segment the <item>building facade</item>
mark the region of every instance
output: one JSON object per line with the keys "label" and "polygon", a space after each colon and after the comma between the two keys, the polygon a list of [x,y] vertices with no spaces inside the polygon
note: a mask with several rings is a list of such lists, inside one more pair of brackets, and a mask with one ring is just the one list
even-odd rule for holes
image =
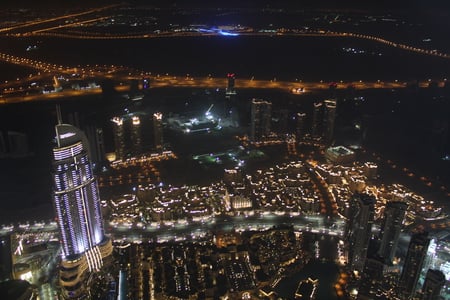
{"label": "building facade", "polygon": [[352,199],[350,221],[348,233],[349,249],[349,264],[352,269],[362,273],[364,267],[371,235],[371,231],[374,219],[374,211],[375,199],[373,196],[365,194],[355,194]]}
{"label": "building facade", "polygon": [[427,232],[423,233],[418,233],[413,235],[409,244],[407,253],[403,267],[399,282],[400,295],[406,298],[410,297],[414,295],[419,277],[423,264],[424,260],[426,256],[430,240]]}
{"label": "building facade", "polygon": [[103,220],[100,205],[99,191],[96,180],[93,174],[89,154],[89,147],[87,139],[84,133],[76,127],[66,124],[58,124],[56,128],[56,145],[53,150],[53,168],[54,190],[53,194],[57,220],[60,231],[60,238],[62,249],[62,260],[60,272],[60,284],[63,288],[65,298],[77,298],[83,295],[84,277],[88,271],[97,271],[102,267],[104,258],[110,255],[112,251],[111,243],[104,234]]}
{"label": "building facade", "polygon": [[321,136],[322,131],[323,109],[323,104],[322,102],[318,102],[313,104],[313,111],[312,120],[311,133],[312,137],[317,138]]}
{"label": "building facade", "polygon": [[402,224],[406,213],[407,205],[405,202],[393,201],[387,203],[384,213],[384,220],[381,229],[381,241],[380,246],[378,251],[378,255],[383,258],[386,263],[391,264],[394,257],[397,246],[400,233],[402,228]]}
{"label": "building facade", "polygon": [[326,100],[324,101],[324,105],[323,134],[324,142],[328,145],[332,144],[334,136],[334,132],[336,115],[337,102],[334,98],[330,100]]}
{"label": "building facade", "polygon": [[305,134],[305,126],[306,114],[304,113],[299,112],[296,116],[296,139],[297,141],[301,141],[304,138]]}
{"label": "building facade", "polygon": [[444,274],[440,270],[436,270],[430,269],[427,272],[424,284],[422,290],[422,300],[436,300],[440,299],[440,296],[441,290],[445,283],[446,279]]}
{"label": "building facade", "polygon": [[162,114],[163,113],[157,112],[153,114],[153,122],[154,142],[154,146],[157,151],[162,151],[163,149],[163,131],[162,118]]}
{"label": "building facade", "polygon": [[253,99],[251,103],[251,130],[250,137],[251,141],[256,142],[261,141],[265,137],[269,136],[271,129],[272,107],[272,103],[267,101],[257,99]]}

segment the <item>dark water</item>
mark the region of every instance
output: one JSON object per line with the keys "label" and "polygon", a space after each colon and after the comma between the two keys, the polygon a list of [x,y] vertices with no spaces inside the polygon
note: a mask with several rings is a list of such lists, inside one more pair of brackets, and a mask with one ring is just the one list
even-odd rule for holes
{"label": "dark water", "polygon": [[30,74],[36,74],[36,70],[31,68],[23,67],[16,65],[14,65],[0,61],[0,84],[5,82],[3,81],[10,81],[15,80],[18,78],[23,78],[29,75]]}
{"label": "dark water", "polygon": [[275,290],[282,299],[294,299],[294,295],[299,282],[299,281],[310,278],[314,280],[318,279],[319,283],[317,289],[316,299],[324,299],[331,300],[338,299],[334,286],[339,276],[339,268],[334,262],[336,257],[338,238],[330,236],[318,235],[308,233],[304,233],[303,238],[304,238],[303,245],[304,250],[315,255],[315,243],[319,250],[318,252],[319,256],[310,260],[301,270],[296,273],[281,280]]}
{"label": "dark water", "polygon": [[314,280],[318,279],[319,283],[317,289],[316,299],[324,299],[331,300],[338,299],[334,290],[334,286],[339,274],[338,268],[335,263],[330,262],[312,261],[304,267],[301,271],[287,278],[283,279],[275,289],[279,296],[283,299],[294,299],[295,292],[300,281],[306,279],[310,278]]}
{"label": "dark water", "polygon": [[[442,78],[448,75],[450,68],[450,60],[420,55],[385,46],[374,42],[349,38],[317,37],[283,37],[279,36],[267,37],[237,36],[239,37],[198,37],[115,40],[90,40],[43,38],[9,39],[4,37],[0,41],[0,51],[70,66],[90,64],[123,65],[155,73],[185,74],[223,76],[230,71],[236,73],[238,78],[248,78],[252,76],[259,78],[267,78],[315,80],[337,81],[342,80],[355,80],[426,79],[430,77]],[[355,48],[366,52],[357,55],[344,52],[341,48]],[[24,49],[30,44],[39,44],[39,49],[28,52]]]}

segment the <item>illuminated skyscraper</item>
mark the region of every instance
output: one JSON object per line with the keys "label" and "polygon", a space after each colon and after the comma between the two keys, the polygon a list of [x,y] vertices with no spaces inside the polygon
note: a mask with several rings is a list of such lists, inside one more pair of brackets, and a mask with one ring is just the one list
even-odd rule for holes
{"label": "illuminated skyscraper", "polygon": [[422,300],[436,300],[440,299],[440,292],[446,281],[445,275],[440,271],[439,270],[435,270],[429,269],[426,275],[425,281],[422,290]]}
{"label": "illuminated skyscraper", "polygon": [[306,114],[304,113],[297,113],[296,118],[296,139],[297,141],[301,141],[303,138],[305,134],[304,130],[305,127],[304,123],[305,125]]}
{"label": "illuminated skyscraper", "polygon": [[154,140],[154,144],[155,148],[157,151],[161,151],[163,147],[163,137],[162,118],[162,113],[157,112],[153,114],[153,124]]}
{"label": "illuminated skyscraper", "polygon": [[124,122],[124,118],[120,117],[115,117],[111,120],[113,123],[113,132],[115,148],[116,159],[118,160],[124,158],[126,153],[125,144],[125,133]]}
{"label": "illuminated skyscraper", "polygon": [[66,297],[78,297],[83,294],[84,278],[88,271],[95,271],[100,269],[103,263],[103,259],[111,254],[112,248],[110,240],[105,238],[101,211],[99,193],[96,180],[92,172],[87,139],[84,133],[76,127],[66,124],[59,124],[55,126],[56,134],[56,145],[53,150],[54,202],[60,234],[60,238],[62,249],[62,259],[60,273],[60,283]]}
{"label": "illuminated skyscraper", "polygon": [[231,95],[236,94],[235,87],[235,74],[233,73],[228,73],[227,76],[227,84],[226,93],[227,95]]}
{"label": "illuminated skyscraper", "polygon": [[384,219],[383,224],[381,228],[381,242],[380,247],[378,251],[378,255],[384,259],[386,263],[391,263],[394,257],[398,242],[399,237],[401,230],[403,221],[407,208],[407,204],[403,202],[394,201],[387,203],[384,214]]}
{"label": "illuminated skyscraper", "polygon": [[321,102],[317,102],[313,104],[313,114],[311,132],[312,137],[319,138],[323,138],[324,143],[328,144],[328,145],[332,144],[334,133],[336,114],[337,101],[334,99],[329,99]]}
{"label": "illuminated skyscraper", "polygon": [[404,262],[403,268],[399,282],[400,294],[406,298],[410,297],[414,294],[419,277],[428,248],[430,241],[428,237],[428,233],[418,233],[413,235],[409,244],[408,250],[406,258]]}
{"label": "illuminated skyscraper", "polygon": [[251,105],[251,128],[250,139],[255,142],[260,140],[265,137],[269,135],[271,131],[271,119],[272,103],[267,101],[257,99],[253,99]]}
{"label": "illuminated skyscraper", "polygon": [[374,218],[374,210],[375,198],[372,196],[364,194],[355,194],[352,199],[349,232],[348,231],[349,249],[349,263],[352,269],[357,271],[362,272],[364,267],[369,243],[371,236],[371,231]]}
{"label": "illuminated skyscraper", "polygon": [[313,115],[312,124],[311,135],[314,137],[320,137],[322,131],[323,111],[322,112],[323,102],[313,103]]}
{"label": "illuminated skyscraper", "polygon": [[325,143],[330,144],[332,143],[334,135],[334,127],[336,115],[336,111],[337,101],[333,99],[331,100],[325,100],[324,103],[324,107],[323,132],[323,136]]}
{"label": "illuminated skyscraper", "polygon": [[141,120],[139,116],[138,115],[134,115],[132,116],[131,117],[131,123],[132,121],[131,128],[131,141],[130,146],[131,154],[134,156],[141,154],[142,154],[142,131]]}
{"label": "illuminated skyscraper", "polygon": [[116,158],[118,160],[127,158],[131,156],[137,156],[143,153],[144,147],[142,124],[143,119],[141,115],[134,113],[130,113],[119,117],[115,117],[111,120],[113,123],[113,132],[115,148]]}

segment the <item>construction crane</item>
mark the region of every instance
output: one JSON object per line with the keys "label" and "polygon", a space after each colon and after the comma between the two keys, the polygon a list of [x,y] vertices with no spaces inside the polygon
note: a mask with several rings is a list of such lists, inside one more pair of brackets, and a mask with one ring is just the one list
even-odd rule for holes
{"label": "construction crane", "polygon": [[210,113],[210,111],[214,105],[215,104],[211,104],[210,106],[205,113],[205,115],[209,115]]}

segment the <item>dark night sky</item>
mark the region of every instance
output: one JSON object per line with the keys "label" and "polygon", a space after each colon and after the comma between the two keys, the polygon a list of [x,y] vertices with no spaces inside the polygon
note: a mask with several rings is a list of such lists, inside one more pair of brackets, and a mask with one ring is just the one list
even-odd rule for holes
{"label": "dark night sky", "polygon": [[[445,9],[450,9],[450,1],[446,0],[351,0],[299,0],[295,1],[289,0],[255,0],[249,1],[227,0],[195,0],[191,1],[175,0],[130,0],[122,2],[130,3],[152,5],[164,7],[176,6],[180,7],[266,7],[279,8],[283,7],[288,8],[296,7],[315,8],[346,8],[369,9],[428,9],[432,8]],[[91,6],[118,3],[123,1],[91,0],[43,0],[39,1],[33,0],[2,0],[0,6],[3,7],[20,7],[24,8],[28,7],[32,8],[39,7],[50,7],[55,6],[66,7]]]}

